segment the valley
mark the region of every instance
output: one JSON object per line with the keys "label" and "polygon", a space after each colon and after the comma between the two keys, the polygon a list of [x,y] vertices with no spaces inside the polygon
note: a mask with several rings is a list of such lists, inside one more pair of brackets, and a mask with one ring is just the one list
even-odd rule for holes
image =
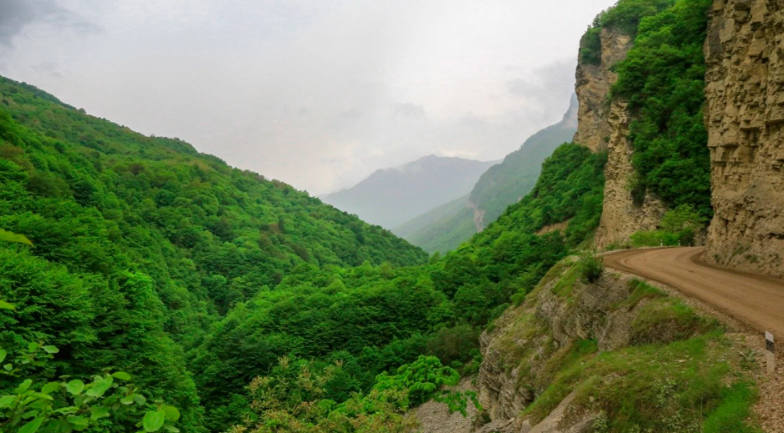
{"label": "valley", "polygon": [[[500,163],[429,156],[397,168],[379,170],[357,186],[318,199],[284,182],[234,167],[180,139],[148,136],[85,112],[32,85],[0,77],[0,362],[0,431],[11,433],[157,433],[422,433],[454,431],[458,433],[748,433],[784,431],[780,407],[783,369],[766,374],[761,330],[784,339],[784,288],[781,255],[782,160],[780,76],[783,3],[779,0],[621,0],[597,16],[574,47],[577,58],[575,96],[562,121],[538,132]],[[353,111],[343,121],[362,119]],[[407,104],[409,115],[423,114]]]}

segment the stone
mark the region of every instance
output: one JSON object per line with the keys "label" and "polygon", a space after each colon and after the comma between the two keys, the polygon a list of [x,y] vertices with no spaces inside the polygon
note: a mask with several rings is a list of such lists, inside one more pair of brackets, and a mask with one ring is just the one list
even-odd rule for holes
{"label": "stone", "polygon": [[[721,33],[720,50],[709,40],[705,45],[706,67],[706,100],[705,121],[709,137],[708,146],[711,152],[712,198],[715,214],[709,228],[704,259],[711,264],[780,277],[784,276],[784,190],[784,174],[781,167],[784,162],[784,138],[782,131],[784,120],[784,59],[781,55],[784,27],[784,18],[781,13],[770,13],[784,9],[784,0],[716,0],[711,11],[708,34]],[[736,11],[750,11],[750,25],[736,22]]]}

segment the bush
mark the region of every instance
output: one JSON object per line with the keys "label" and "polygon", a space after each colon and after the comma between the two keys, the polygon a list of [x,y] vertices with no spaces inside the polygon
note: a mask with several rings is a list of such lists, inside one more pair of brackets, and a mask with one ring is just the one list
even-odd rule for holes
{"label": "bush", "polygon": [[581,281],[587,284],[591,284],[597,281],[602,276],[604,269],[603,258],[592,252],[587,252],[582,254],[577,264]]}

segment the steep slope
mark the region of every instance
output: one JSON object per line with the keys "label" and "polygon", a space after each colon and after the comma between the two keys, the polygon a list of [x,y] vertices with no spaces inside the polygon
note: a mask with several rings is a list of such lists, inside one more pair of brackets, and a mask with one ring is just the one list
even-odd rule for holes
{"label": "steep slope", "polygon": [[577,127],[578,102],[575,94],[571,99],[569,108],[561,121],[536,133],[526,140],[520,148],[506,156],[501,164],[496,165],[487,170],[473,188],[469,200],[483,216],[477,219],[477,229],[481,230],[498,218],[510,204],[515,203],[530,192],[535,185],[541,171],[541,164],[559,146],[564,143],[571,142]]}
{"label": "steep slope", "polygon": [[399,167],[379,170],[352,188],[323,196],[323,200],[349,213],[357,215],[367,222],[391,229],[400,225],[415,217],[443,204],[450,202],[468,193],[481,174],[497,162],[484,162],[451,157],[439,157],[431,155]]}
{"label": "steep slope", "polygon": [[623,2],[599,15],[581,41],[577,89],[581,104],[578,132],[574,140],[595,150],[605,148],[609,151],[602,221],[594,242],[600,248],[628,244],[633,233],[657,230],[667,210],[683,207],[695,209],[704,220],[711,216],[709,162],[702,111],[705,100],[703,89],[705,65],[701,47],[705,39],[709,0],[674,1],[670,0],[639,0]]}
{"label": "steep slope", "polygon": [[475,233],[482,230],[499,217],[508,206],[518,201],[533,189],[541,170],[541,164],[559,145],[571,141],[576,129],[577,121],[577,99],[573,97],[568,110],[561,122],[543,129],[527,139],[519,149],[507,155],[502,162],[489,168],[480,178],[473,188],[468,198],[461,199],[416,218],[393,230],[398,235],[429,252],[444,252],[456,249],[461,243],[467,240]]}
{"label": "steep slope", "polygon": [[784,110],[780,81],[784,74],[784,61],[779,45],[782,34],[782,2],[761,0],[749,1],[714,1],[705,53],[708,64],[705,121],[708,127],[711,164],[714,216],[710,226],[705,259],[715,264],[755,272],[784,277],[784,179],[781,174],[784,163],[784,141],[782,137]]}
{"label": "steep slope", "polygon": [[266,180],[260,175],[231,168],[216,157],[200,154],[183,140],[145,137],[124,127],[87,115],[34,88],[0,77],[0,227],[28,236],[35,247],[0,244],[0,299],[17,304],[17,311],[0,316],[0,347],[13,351],[25,341],[46,341],[61,348],[55,359],[58,374],[90,375],[108,366],[127,370],[154,394],[175,403],[183,412],[182,428],[198,431],[201,413],[193,382],[185,367],[183,349],[197,345],[216,318],[236,303],[278,284],[286,273],[300,264],[350,266],[364,263],[407,265],[425,262],[427,254],[379,227],[370,226],[281,182]]}
{"label": "steep slope", "polygon": [[757,356],[759,352],[740,342],[749,335],[738,336],[711,317],[697,311],[680,298],[628,276],[606,272],[592,284],[581,280],[579,261],[568,258],[551,269],[522,303],[507,310],[481,337],[484,358],[477,380],[481,403],[492,422],[477,431],[485,433],[549,432],[553,433],[675,431],[730,432],[755,432],[750,416],[756,393],[750,383],[753,374],[760,374],[760,365],[753,361],[743,364],[743,356]]}
{"label": "steep slope", "polygon": [[[321,368],[340,360],[346,370],[328,386],[327,398],[341,402],[352,392],[365,391],[376,375],[412,361],[422,354],[438,356],[445,364],[476,366],[477,335],[486,324],[505,310],[513,298],[524,297],[547,271],[594,230],[599,221],[604,158],[582,146],[564,144],[545,162],[537,185],[529,195],[506,211],[496,223],[447,256],[428,265],[402,268],[362,266],[354,269],[298,267],[273,291],[261,291],[251,300],[237,305],[193,353],[192,370],[205,401],[207,425],[214,430],[221,430],[242,417],[248,406],[244,386],[261,372],[271,372],[278,357],[289,355],[292,361],[311,359]],[[563,219],[571,221],[566,229],[540,236],[535,233],[544,226]]]}

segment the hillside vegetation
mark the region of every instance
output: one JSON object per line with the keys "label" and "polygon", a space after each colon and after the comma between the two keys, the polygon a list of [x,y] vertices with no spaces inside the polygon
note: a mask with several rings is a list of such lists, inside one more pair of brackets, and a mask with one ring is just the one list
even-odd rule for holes
{"label": "hillside vegetation", "polygon": [[0,298],[17,305],[16,313],[0,313],[0,345],[15,350],[30,341],[46,341],[61,348],[54,361],[58,374],[96,374],[102,367],[115,366],[135,375],[155,395],[165,395],[183,411],[182,426],[196,430],[201,423],[201,411],[195,386],[186,366],[184,352],[200,343],[213,321],[235,304],[277,285],[289,271],[306,262],[315,266],[355,266],[363,263],[407,265],[425,262],[427,255],[379,227],[370,226],[287,185],[229,167],[217,158],[199,153],[181,140],[145,137],[120,126],[87,115],[38,90],[3,78],[0,83],[0,228],[26,235],[35,246],[0,244]]}
{"label": "hillside vegetation", "polygon": [[455,249],[478,231],[478,227],[482,229],[498,219],[508,206],[519,201],[533,189],[540,173],[542,163],[561,144],[571,142],[576,130],[577,100],[573,97],[568,111],[561,122],[543,129],[527,139],[519,149],[507,155],[501,163],[491,166],[477,181],[467,199],[459,199],[432,210],[392,230],[405,239],[429,252],[439,252],[444,253]]}
{"label": "hillside vegetation", "polygon": [[[31,350],[56,345],[49,361],[33,364],[0,383],[0,423],[6,423],[8,395],[42,391],[60,375],[100,382],[104,370],[129,372],[144,394],[159,407],[157,430],[163,428],[164,402],[180,408],[175,427],[186,432],[410,432],[414,427],[405,410],[434,397],[461,412],[472,395],[446,392],[462,375],[476,374],[482,361],[478,335],[492,330],[517,311],[534,309],[543,290],[553,291],[553,306],[572,311],[583,288],[606,277],[600,260],[586,253],[576,267],[564,258],[589,245],[601,218],[607,155],[573,143],[561,144],[544,160],[533,188],[501,212],[497,220],[450,252],[431,256],[379,227],[369,225],[284,184],[229,167],[217,158],[200,154],[181,140],[141,136],[123,127],[87,115],[34,88],[5,79],[0,81],[0,228],[29,237],[33,244],[0,242],[0,301],[14,303],[16,310],[0,309],[0,357],[19,358]],[[593,425],[597,431],[754,431],[745,424],[755,387],[726,360],[738,358],[719,325],[698,315],[682,303],[640,283],[632,283],[628,304],[607,300],[613,313],[639,308],[643,313],[629,325],[639,338],[628,349],[602,351],[589,335],[559,349],[532,313],[523,315],[509,344],[515,357],[506,361],[509,366],[550,354],[541,377],[521,369],[513,392],[530,393],[530,404],[522,415],[541,420],[573,389],[585,390],[579,397],[601,411],[604,420]],[[602,13],[587,37],[611,25],[636,37],[637,45],[617,68],[619,79],[612,96],[628,99],[633,110],[632,138],[638,175],[635,190],[651,190],[692,216],[709,213],[709,190],[704,189],[701,113],[700,38],[704,38],[706,0],[621,0],[617,7]],[[127,431],[128,420],[98,413],[96,431]],[[453,202],[442,212],[458,210]]]}

